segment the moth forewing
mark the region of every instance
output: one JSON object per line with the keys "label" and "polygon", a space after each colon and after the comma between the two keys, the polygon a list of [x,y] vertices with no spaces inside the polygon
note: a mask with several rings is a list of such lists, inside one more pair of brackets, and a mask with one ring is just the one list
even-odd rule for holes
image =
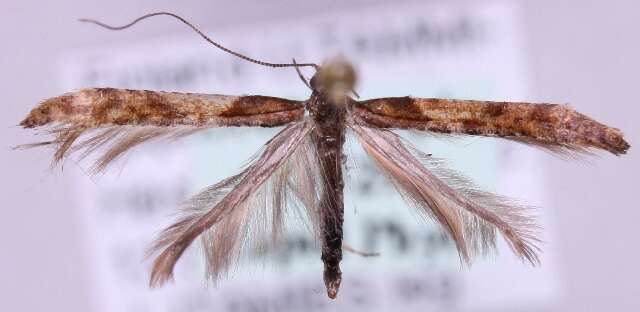
{"label": "moth forewing", "polygon": [[624,154],[631,147],[624,139],[621,131],[598,122],[574,110],[567,105],[514,102],[498,102],[448,99],[401,97],[373,99],[356,103],[352,109],[352,113],[357,122],[371,126],[389,129],[410,129],[456,135],[472,135],[497,137],[534,145],[555,152],[585,152],[589,149],[599,149],[608,151],[616,155]]}
{"label": "moth forewing", "polygon": [[[94,171],[101,171],[126,151],[142,143],[159,138],[180,138],[203,130],[220,127],[275,127],[302,120],[304,113],[304,107],[302,102],[267,96],[237,96],[116,89],[108,88],[93,88],[80,90],[46,100],[31,111],[21,123],[24,128],[42,128],[54,135],[54,140],[37,144],[55,146],[54,164],[60,162],[69,152],[83,151],[82,156],[86,156],[95,151],[104,150],[103,156],[99,157],[94,166]],[[84,136],[84,140],[77,141]]]}

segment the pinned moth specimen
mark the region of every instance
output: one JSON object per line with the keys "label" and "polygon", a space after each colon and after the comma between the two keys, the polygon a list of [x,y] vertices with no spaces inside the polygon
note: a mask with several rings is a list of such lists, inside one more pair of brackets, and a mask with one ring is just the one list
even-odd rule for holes
{"label": "pinned moth specimen", "polygon": [[[61,162],[71,153],[79,152],[81,157],[101,152],[93,169],[101,171],[128,150],[145,142],[160,139],[176,139],[217,127],[285,127],[266,143],[258,156],[241,172],[203,190],[184,204],[182,217],[163,231],[150,251],[155,257],[150,279],[150,286],[161,285],[171,278],[174,266],[185,250],[198,238],[202,239],[209,278],[216,280],[229,271],[243,249],[254,240],[252,235],[269,234],[276,243],[290,209],[301,207],[315,236],[321,243],[321,259],[324,265],[324,281],[329,298],[337,296],[342,277],[340,266],[343,249],[350,250],[343,242],[343,169],[346,158],[343,152],[346,134],[352,134],[379,168],[411,206],[440,225],[453,241],[463,262],[470,262],[474,256],[495,250],[496,234],[501,234],[515,255],[535,265],[539,262],[538,227],[528,207],[510,199],[480,190],[469,180],[444,166],[442,161],[418,150],[391,130],[408,129],[438,134],[495,137],[535,146],[556,153],[587,153],[593,149],[605,150],[615,155],[624,154],[630,147],[619,130],[602,124],[564,105],[401,97],[381,98],[359,101],[355,88],[357,77],[353,67],[343,58],[330,59],[321,65],[302,63],[275,64],[255,60],[228,49],[213,41],[181,17],[170,13],[160,12],[142,16],[126,26],[114,27],[92,20],[83,20],[111,29],[123,29],[151,16],[168,15],[183,22],[216,47],[250,62],[272,67],[294,68],[312,93],[307,101],[298,101],[259,95],[238,96],[97,88],[82,89],[43,101],[19,124],[25,128],[43,128],[54,136],[53,140],[25,146],[51,146],[55,147],[54,164]],[[316,72],[308,82],[299,71],[299,67],[312,67]]]}

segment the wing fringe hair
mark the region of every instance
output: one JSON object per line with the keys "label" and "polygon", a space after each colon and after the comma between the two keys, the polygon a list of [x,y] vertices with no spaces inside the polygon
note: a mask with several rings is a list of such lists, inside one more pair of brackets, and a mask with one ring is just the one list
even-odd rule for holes
{"label": "wing fringe hair", "polygon": [[51,166],[54,167],[60,164],[70,154],[79,153],[78,160],[83,160],[96,152],[100,151],[100,156],[96,159],[91,168],[91,172],[95,174],[102,172],[111,164],[131,149],[143,143],[161,138],[175,140],[198,132],[210,129],[209,127],[179,126],[168,127],[154,126],[140,126],[118,125],[105,126],[98,128],[88,128],[72,124],[70,125],[63,124],[55,126],[46,132],[54,136],[54,140],[18,146],[19,149],[43,146],[52,146],[55,150]]}
{"label": "wing fringe hair", "polygon": [[476,254],[486,254],[496,249],[496,232],[500,232],[510,247],[517,256],[535,265],[539,264],[539,241],[536,237],[539,227],[534,220],[531,208],[504,197],[482,191],[469,180],[444,166],[444,162],[420,152],[391,131],[367,127],[352,123],[349,126],[366,152],[394,185],[408,204],[414,207],[424,217],[437,221],[453,240],[464,263],[470,263]]}
{"label": "wing fringe hair", "polygon": [[[222,278],[239,259],[243,251],[256,246],[260,248],[261,242],[257,239],[271,236],[271,243],[276,244],[284,227],[284,220],[287,213],[297,212],[296,216],[312,221],[308,225],[318,238],[318,204],[321,187],[318,180],[318,165],[309,134],[314,127],[313,121],[304,121],[290,125],[280,132],[265,145],[260,156],[256,159],[242,172],[205,189],[183,205],[182,216],[179,221],[165,229],[150,249],[148,255],[158,254],[154,261],[149,286],[159,286],[171,279],[174,266],[184,251],[197,237],[201,236],[207,265],[207,276],[214,282]],[[304,207],[304,211],[287,209],[288,205]]]}

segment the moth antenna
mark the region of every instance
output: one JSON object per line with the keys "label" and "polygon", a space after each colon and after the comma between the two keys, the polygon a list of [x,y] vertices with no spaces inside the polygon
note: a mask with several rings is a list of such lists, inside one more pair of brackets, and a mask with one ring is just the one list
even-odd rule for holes
{"label": "moth antenna", "polygon": [[292,63],[297,66],[294,67],[299,77],[308,88],[312,91],[313,91],[313,89],[306,78],[301,72],[298,65],[295,60],[296,59],[292,58]]}
{"label": "moth antenna", "polygon": [[173,13],[167,12],[157,12],[153,13],[147,14],[137,18],[128,24],[121,26],[111,26],[96,20],[83,18],[79,19],[80,22],[92,23],[99,26],[112,30],[122,30],[130,27],[143,20],[154,16],[165,15],[175,18],[187,25],[194,31],[211,44],[220,49],[228,53],[245,60],[253,63],[265,66],[277,68],[288,67],[313,67],[317,69],[319,66],[313,63],[303,63],[299,64],[287,63],[271,63],[257,60],[231,50],[214,41],[192,24],[185,19]]}

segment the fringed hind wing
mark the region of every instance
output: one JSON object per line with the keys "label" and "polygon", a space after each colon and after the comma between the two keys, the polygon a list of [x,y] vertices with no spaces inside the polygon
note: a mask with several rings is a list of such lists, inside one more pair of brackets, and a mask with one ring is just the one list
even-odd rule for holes
{"label": "fringed hind wing", "polygon": [[531,209],[506,198],[482,191],[465,178],[446,168],[440,160],[434,159],[413,148],[391,131],[381,129],[366,127],[351,123],[350,127],[366,152],[391,181],[406,201],[424,215],[437,221],[454,241],[462,259],[466,262],[470,262],[474,254],[490,252],[494,249],[496,232],[500,232],[516,255],[534,264],[539,263],[536,233],[538,228],[531,214]]}
{"label": "fringed hind wing", "polygon": [[185,203],[182,212],[183,216],[173,225],[164,230],[151,249],[150,254],[156,254],[150,279],[150,286],[161,285],[171,278],[174,266],[185,250],[196,238],[201,237],[207,265],[207,275],[211,280],[216,281],[227,273],[238,260],[243,251],[253,248],[259,248],[263,238],[277,244],[284,225],[284,220],[289,214],[295,216],[296,211],[293,206],[303,207],[302,214],[297,216],[310,221],[311,229],[317,229],[317,204],[320,192],[320,186],[316,180],[318,167],[313,146],[310,142],[309,133],[314,127],[313,121],[309,120],[289,125],[266,144],[261,154],[241,173],[205,189]]}
{"label": "fringed hind wing", "polygon": [[625,140],[621,131],[598,122],[572,109],[567,105],[526,103],[518,102],[498,102],[429,98],[395,97],[397,98],[380,98],[354,103],[351,114],[358,123],[378,128],[393,129],[409,129],[426,131],[432,133],[451,135],[467,135],[497,137],[535,146],[560,155],[588,153],[590,149],[605,150],[616,155],[625,154],[630,146]]}
{"label": "fringed hind wing", "polygon": [[32,110],[20,124],[25,128],[37,128],[45,130],[54,137],[51,141],[25,145],[22,147],[53,146],[55,150],[53,165],[59,163],[71,152],[81,152],[81,158],[104,148],[104,152],[98,159],[94,167],[95,172],[104,170],[109,164],[131,148],[148,141],[161,138],[180,138],[207,129],[219,127],[253,126],[258,127],[275,127],[302,120],[304,113],[304,107],[302,102],[266,96],[229,96],[223,95],[164,92],[102,88],[80,90],[46,100]]}

